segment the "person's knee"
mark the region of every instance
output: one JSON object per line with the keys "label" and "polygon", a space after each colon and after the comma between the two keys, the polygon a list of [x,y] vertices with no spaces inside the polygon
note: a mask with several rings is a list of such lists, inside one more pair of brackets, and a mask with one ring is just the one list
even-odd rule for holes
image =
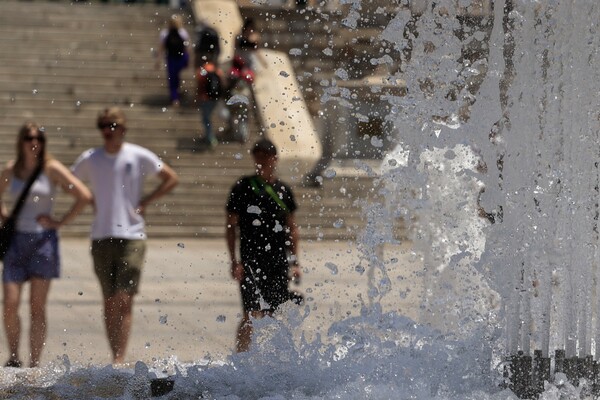
{"label": "person's knee", "polygon": [[131,313],[133,306],[133,294],[129,293],[126,291],[118,291],[113,297],[113,303],[124,313]]}
{"label": "person's knee", "polygon": [[240,324],[241,326],[246,324],[249,323],[250,319],[249,312],[244,312],[242,315],[240,322]]}
{"label": "person's knee", "polygon": [[16,312],[18,309],[20,301],[19,300],[18,296],[5,296],[3,300],[3,309],[5,314],[7,313]]}
{"label": "person's knee", "polygon": [[8,302],[4,302],[3,309],[3,314],[5,318],[11,316],[16,315],[18,312],[18,302],[12,303]]}
{"label": "person's knee", "polygon": [[131,303],[126,296],[121,295],[119,291],[113,295],[105,298],[105,311],[108,317],[113,316],[119,316],[129,312],[131,312],[132,307]]}
{"label": "person's knee", "polygon": [[30,310],[31,319],[34,320],[45,320],[46,316],[46,307],[43,305],[39,306],[32,307],[34,306],[32,306]]}
{"label": "person's knee", "polygon": [[32,316],[35,315],[45,315],[46,311],[46,298],[44,297],[33,297],[30,302],[30,308]]}

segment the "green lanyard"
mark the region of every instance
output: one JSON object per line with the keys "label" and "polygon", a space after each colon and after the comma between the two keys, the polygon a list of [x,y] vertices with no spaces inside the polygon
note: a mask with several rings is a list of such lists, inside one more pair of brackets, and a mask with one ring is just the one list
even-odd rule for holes
{"label": "green lanyard", "polygon": [[275,192],[271,185],[265,182],[262,178],[258,177],[251,177],[250,181],[253,190],[255,194],[259,195],[261,191],[259,185],[259,181],[262,186],[267,194],[285,211],[288,212],[288,207],[282,200]]}

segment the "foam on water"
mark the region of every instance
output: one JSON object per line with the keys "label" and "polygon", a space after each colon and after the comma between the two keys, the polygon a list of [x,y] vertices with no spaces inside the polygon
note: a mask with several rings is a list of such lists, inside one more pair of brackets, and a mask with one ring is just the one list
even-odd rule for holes
{"label": "foam on water", "polygon": [[[395,398],[436,399],[448,398],[475,399],[491,398],[483,394],[494,390],[494,382],[488,372],[490,349],[484,344],[488,341],[476,339],[459,341],[417,324],[408,318],[380,311],[376,308],[363,311],[361,316],[338,322],[332,325],[327,338],[317,338],[313,343],[295,339],[294,333],[302,319],[298,311],[290,310],[286,318],[258,320],[258,346],[248,353],[233,356],[223,365],[182,365],[172,361],[170,367],[176,370],[174,391],[167,398],[211,398],[248,399]],[[111,367],[97,368],[75,368],[65,361],[36,372],[11,370],[2,379],[15,383],[10,391],[12,398],[28,398],[33,395],[50,397],[52,393],[65,399],[88,398],[144,398],[148,396],[149,380],[153,372],[140,362],[133,371],[116,370]],[[30,380],[36,380],[40,389],[29,387]]]}

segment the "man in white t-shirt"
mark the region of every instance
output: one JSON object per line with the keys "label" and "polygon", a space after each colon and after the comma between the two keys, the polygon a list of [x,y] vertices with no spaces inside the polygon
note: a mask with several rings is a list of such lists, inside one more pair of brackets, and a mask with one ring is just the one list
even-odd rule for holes
{"label": "man in white t-shirt", "polygon": [[[125,141],[126,121],[123,111],[115,106],[102,111],[98,116],[97,125],[104,140],[104,146],[85,151],[79,156],[72,168],[75,175],[84,181],[88,182],[94,195],[95,216],[91,231],[92,251],[95,271],[101,285],[104,301],[104,316],[108,338],[115,363],[123,363],[132,321],[133,296],[137,293],[144,259],[146,237],[144,215],[146,207],[162,196],[171,191],[178,183],[177,174],[159,159],[157,155],[145,148]],[[146,195],[142,194],[145,177],[158,176],[160,183],[153,191]]]}

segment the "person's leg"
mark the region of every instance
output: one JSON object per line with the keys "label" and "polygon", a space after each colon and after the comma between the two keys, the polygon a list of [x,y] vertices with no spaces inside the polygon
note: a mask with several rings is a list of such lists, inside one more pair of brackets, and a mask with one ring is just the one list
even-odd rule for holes
{"label": "person's leg", "polygon": [[214,110],[218,102],[212,100],[208,100],[201,103],[200,105],[202,120],[205,129],[204,136],[205,141],[210,145],[216,144],[216,138],[213,131],[211,118]]}
{"label": "person's leg", "polygon": [[106,298],[104,306],[106,331],[113,356],[113,363],[123,363],[125,355],[132,324],[132,316],[133,296],[123,291],[117,291],[114,295]]}
{"label": "person's leg", "polygon": [[233,105],[228,105],[227,107],[229,111],[228,122],[228,136],[231,140],[238,141],[238,127],[236,117],[237,117],[236,112],[236,106],[235,104]]}
{"label": "person's leg", "polygon": [[138,291],[146,248],[146,244],[144,240],[128,240],[124,239],[117,242],[118,256],[117,267],[115,271],[115,275],[114,290],[110,296],[106,296],[105,308],[107,327],[114,363],[122,363],[125,357],[128,341],[130,334],[132,322],[133,298]]}
{"label": "person's leg", "polygon": [[236,336],[236,352],[244,352],[248,350],[251,342],[252,331],[252,327],[250,319],[249,312],[244,312],[241,320],[238,326]]}
{"label": "person's leg", "polygon": [[244,352],[248,350],[252,341],[253,328],[251,318],[258,319],[264,317],[267,313],[264,311],[244,311],[243,315],[237,330],[236,339],[236,352]]}
{"label": "person's leg", "polygon": [[115,331],[119,328],[116,300],[115,282],[117,273],[117,266],[115,260],[120,257],[120,250],[116,240],[103,239],[105,240],[92,240],[91,251],[94,263],[94,269],[102,290],[103,300],[103,314],[106,333],[109,344],[113,357],[117,350],[116,337]]}
{"label": "person's leg", "polygon": [[114,362],[116,351],[117,353],[118,347],[116,341],[118,334],[116,333],[120,325],[118,320],[119,316],[117,312],[118,308],[117,305],[117,301],[115,296],[109,296],[104,299],[104,319],[106,332],[110,348],[113,355],[113,360]]}
{"label": "person's leg", "polygon": [[179,78],[180,70],[179,64],[175,59],[167,58],[167,75],[169,90],[170,100],[173,105],[177,105],[179,102],[179,93],[178,93],[180,82]]}
{"label": "person's leg", "polygon": [[18,310],[22,288],[22,283],[10,282],[5,282],[3,285],[3,292],[4,296],[3,303],[3,312],[4,324],[9,351],[9,359],[7,365],[13,363],[15,367],[19,362],[19,346],[21,325]]}
{"label": "person's leg", "polygon": [[39,363],[42,351],[45,344],[47,328],[46,317],[46,304],[51,282],[50,280],[38,278],[31,278],[30,299],[31,320],[30,335],[30,352],[31,356],[30,363],[30,367],[37,367]]}
{"label": "person's leg", "polygon": [[261,257],[254,254],[242,254],[242,260],[244,267],[244,278],[239,284],[243,311],[242,318],[238,326],[236,337],[236,352],[244,352],[248,350],[252,341],[253,330],[252,323],[252,318],[258,319],[263,317],[268,311],[261,311],[264,301],[262,297],[264,286],[258,286],[258,283],[253,272],[259,268],[259,263],[263,261]]}
{"label": "person's leg", "polygon": [[115,363],[123,363],[131,331],[132,321],[133,300],[133,296],[125,292],[118,292],[117,296],[119,305],[120,323],[121,324],[117,338],[116,345],[117,343],[117,350],[115,356]]}
{"label": "person's leg", "polygon": [[230,128],[231,136],[234,140],[244,144],[248,140],[247,125],[247,108],[245,105],[237,103],[229,107],[230,112],[229,119],[229,124]]}
{"label": "person's leg", "polygon": [[238,119],[238,132],[240,139],[241,143],[246,143],[249,137],[248,126],[248,109],[246,105],[241,105],[240,107]]}

